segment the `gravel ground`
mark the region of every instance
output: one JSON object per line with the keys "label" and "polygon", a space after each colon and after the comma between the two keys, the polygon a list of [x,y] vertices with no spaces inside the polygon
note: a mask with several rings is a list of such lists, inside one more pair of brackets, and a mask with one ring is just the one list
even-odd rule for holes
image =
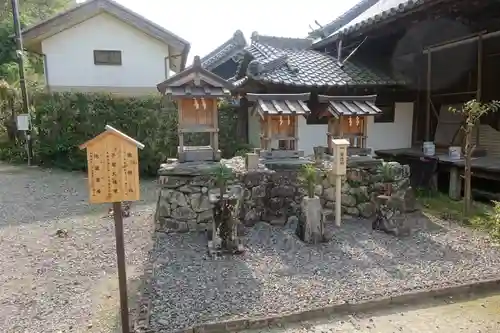
{"label": "gravel ground", "polygon": [[411,306],[388,309],[372,313],[354,314],[346,316],[333,316],[320,320],[310,321],[273,328],[259,330],[245,331],[245,333],[327,333],[340,332],[345,333],[378,332],[392,332],[413,333],[417,332],[434,333],[495,333],[500,332],[500,296],[486,296],[478,299],[462,300],[458,303],[449,299],[445,301],[434,301],[419,307]]}
{"label": "gravel ground", "polygon": [[369,221],[346,221],[339,230],[329,223],[329,231],[334,235],[329,243],[316,246],[307,246],[296,239],[291,228],[281,228],[259,223],[249,231],[245,238],[247,252],[243,255],[213,261],[206,257],[206,238],[201,234],[172,234],[159,237],[155,252],[155,271],[152,286],[152,307],[150,324],[155,332],[167,332],[206,322],[254,316],[267,316],[345,301],[355,301],[425,289],[491,278],[500,278],[500,251],[481,233],[451,225],[437,225],[420,215],[411,217],[421,230],[410,237],[399,239],[383,233],[373,232]]}
{"label": "gravel ground", "polygon": [[[119,325],[115,246],[113,220],[107,216],[108,205],[88,205],[87,200],[87,185],[84,173],[73,173],[0,164],[0,332],[21,333],[92,332],[106,333],[115,331]],[[124,224],[130,295],[132,300],[141,281],[142,269],[148,250],[151,246],[152,218],[156,197],[154,181],[142,181],[142,201],[133,204],[131,217],[125,219]],[[67,229],[68,237],[56,237],[57,229]]]}

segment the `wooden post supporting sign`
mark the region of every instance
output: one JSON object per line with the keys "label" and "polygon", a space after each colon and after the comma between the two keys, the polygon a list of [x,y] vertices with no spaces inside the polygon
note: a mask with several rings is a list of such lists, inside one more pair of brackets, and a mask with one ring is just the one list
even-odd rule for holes
{"label": "wooden post supporting sign", "polygon": [[115,226],[116,248],[120,298],[122,333],[130,333],[128,310],[126,270],[124,244],[122,202],[127,201],[137,201],[140,197],[138,158],[138,148],[143,149],[144,145],[110,126],[106,125],[104,132],[83,144],[78,148],[87,150],[89,197],[89,201],[94,204],[103,203],[112,203]]}

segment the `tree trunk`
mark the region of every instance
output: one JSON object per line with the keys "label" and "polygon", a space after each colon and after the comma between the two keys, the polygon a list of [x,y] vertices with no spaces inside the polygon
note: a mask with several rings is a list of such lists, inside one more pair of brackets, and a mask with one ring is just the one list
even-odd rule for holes
{"label": "tree trunk", "polygon": [[472,200],[471,195],[472,197],[471,188],[471,167],[472,151],[473,145],[471,144],[473,125],[467,125],[465,133],[465,161],[464,184],[464,216],[468,216],[470,212]]}

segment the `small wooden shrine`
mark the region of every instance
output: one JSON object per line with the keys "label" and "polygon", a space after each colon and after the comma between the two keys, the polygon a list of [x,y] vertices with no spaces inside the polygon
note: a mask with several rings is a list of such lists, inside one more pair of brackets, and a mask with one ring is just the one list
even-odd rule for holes
{"label": "small wooden shrine", "polygon": [[318,102],[325,105],[326,109],[320,115],[320,117],[328,117],[327,140],[328,153],[331,154],[333,150],[333,145],[332,140],[337,139],[344,138],[348,140],[350,144],[349,150],[365,150],[367,147],[366,143],[367,139],[367,117],[378,115],[382,112],[375,104],[376,95],[360,96],[334,96],[318,95]]}
{"label": "small wooden shrine", "polygon": [[260,116],[260,148],[265,152],[282,157],[296,157],[302,155],[298,149],[299,137],[299,118],[307,115],[311,112],[305,102],[310,98],[310,93],[296,94],[262,94],[246,93],[247,100],[254,103],[251,113],[257,112]]}
{"label": "small wooden shrine", "polygon": [[[201,57],[195,56],[193,65],[185,70],[157,85],[157,89],[166,97],[177,102],[178,114],[178,134],[179,138],[178,155],[179,162],[200,161],[216,161],[220,160],[220,151],[218,147],[218,99],[228,97],[231,95],[232,84],[220,77],[202,68],[200,58]],[[210,133],[210,146],[187,146],[184,142],[184,136],[188,133]]]}

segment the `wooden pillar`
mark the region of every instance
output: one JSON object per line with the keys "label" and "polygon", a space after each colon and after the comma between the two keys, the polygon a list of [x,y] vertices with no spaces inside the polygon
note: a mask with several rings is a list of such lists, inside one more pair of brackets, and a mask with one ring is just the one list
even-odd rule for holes
{"label": "wooden pillar", "polygon": [[182,100],[179,100],[178,105],[178,139],[179,143],[178,154],[179,161],[183,162],[184,160],[184,134],[182,131],[184,128],[184,124],[182,115],[183,113],[182,104],[183,106]]}
{"label": "wooden pillar", "polygon": [[337,125],[338,127],[337,126],[338,132],[337,130],[338,136],[339,138],[343,138],[344,133],[343,132],[343,119],[345,119],[341,116],[339,116]]}
{"label": "wooden pillar", "polygon": [[[482,74],[483,46],[483,42],[482,35],[479,35],[478,43],[477,56],[477,82],[476,99],[479,103],[480,102],[482,97]],[[479,146],[480,142],[480,121],[479,121],[475,124],[476,138],[476,147]]]}
{"label": "wooden pillar", "polygon": [[299,130],[298,123],[299,119],[298,116],[295,116],[291,119],[293,119],[294,125],[294,138],[295,136],[294,145],[294,150],[299,150],[298,146],[299,142]]}
{"label": "wooden pillar", "polygon": [[334,119],[336,118],[331,117],[328,119],[327,136],[327,143],[328,153],[331,154],[333,153],[333,149],[332,140],[334,136],[335,128]]}
{"label": "wooden pillar", "polygon": [[362,141],[361,148],[367,148],[367,122],[368,118],[367,117],[363,117],[359,120],[363,122],[363,130]]}
{"label": "wooden pillar", "polygon": [[449,197],[454,200],[460,200],[461,198],[462,184],[462,178],[460,174],[459,168],[455,166],[453,166],[450,170],[450,174],[449,193]]}
{"label": "wooden pillar", "polygon": [[265,133],[266,141],[266,150],[270,150],[272,147],[272,138],[271,117],[267,116],[269,117],[266,117],[266,135]]}
{"label": "wooden pillar", "polygon": [[244,97],[240,99],[240,103],[238,109],[237,125],[237,129],[238,137],[240,137],[242,142],[248,145],[249,141],[248,121],[249,115],[249,104],[248,100]]}
{"label": "wooden pillar", "polygon": [[218,111],[217,102],[218,101],[214,100],[213,105],[213,110],[212,114],[213,118],[213,126],[215,130],[212,135],[212,141],[213,145],[212,146],[214,153],[214,159],[216,155],[218,155],[219,146],[218,137],[219,139],[218,133],[219,129],[218,122]]}
{"label": "wooden pillar", "polygon": [[411,144],[413,147],[418,140],[419,124],[419,118],[418,116],[420,112],[421,100],[421,67],[417,65],[417,84],[416,97],[415,101],[413,105],[413,115],[412,120],[413,118],[412,131],[412,140]]}
{"label": "wooden pillar", "polygon": [[425,141],[430,141],[430,125],[431,107],[431,103],[432,75],[431,77],[432,69],[432,57],[431,50],[427,49],[428,53],[427,54],[427,74],[426,97],[426,114],[425,137]]}

